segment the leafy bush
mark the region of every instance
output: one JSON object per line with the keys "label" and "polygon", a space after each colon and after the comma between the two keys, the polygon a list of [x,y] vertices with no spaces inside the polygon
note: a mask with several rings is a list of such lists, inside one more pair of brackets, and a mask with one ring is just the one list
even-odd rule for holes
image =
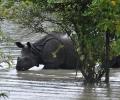
{"label": "leafy bush", "polygon": [[0,93],[0,97],[2,97],[7,98],[5,97],[9,98],[8,97],[5,93]]}
{"label": "leafy bush", "polygon": [[[119,52],[120,50],[120,46],[118,45],[120,40],[119,38],[120,36],[120,1],[118,0],[57,0],[59,1],[53,0],[22,0],[19,2],[13,2],[12,7],[11,5],[10,7],[8,3],[7,9],[3,9],[6,8],[5,4],[1,6],[1,12],[4,17],[15,20],[17,22],[35,30],[38,32],[45,32],[43,22],[48,21],[55,24],[59,26],[58,28],[62,30],[60,31],[66,32],[70,36],[73,41],[75,45],[76,50],[78,53],[80,60],[82,63],[82,68],[80,68],[81,71],[86,80],[97,81],[101,78],[104,72],[104,68],[98,67],[98,70],[96,74],[95,68],[97,63],[99,62],[99,64],[103,63],[105,56],[104,52],[105,48],[105,39],[105,33],[109,30],[111,42],[111,47],[110,56],[116,55],[120,54]],[[46,12],[50,14],[51,15],[47,15]]]}
{"label": "leafy bush", "polygon": [[[13,63],[11,54],[9,53],[10,54],[6,54],[3,52],[3,48],[0,48],[0,64],[3,62],[7,63],[9,67],[11,67]],[[1,43],[6,43],[6,46],[8,44],[9,46],[9,43],[13,42],[13,40],[5,35],[1,30],[0,28],[0,43],[3,44]],[[0,67],[4,67],[2,66],[0,66]]]}

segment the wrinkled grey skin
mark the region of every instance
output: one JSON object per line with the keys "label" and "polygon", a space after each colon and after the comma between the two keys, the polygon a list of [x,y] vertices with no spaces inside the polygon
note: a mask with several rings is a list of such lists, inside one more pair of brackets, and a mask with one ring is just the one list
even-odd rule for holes
{"label": "wrinkled grey skin", "polygon": [[[109,62],[109,68],[120,68],[120,55],[112,57],[111,61],[110,59]],[[106,66],[105,61],[101,66],[101,67],[105,67]]]}
{"label": "wrinkled grey skin", "polygon": [[110,60],[110,66],[111,64],[110,68],[120,68],[120,55],[118,56],[116,56],[111,59],[113,60]]}
{"label": "wrinkled grey skin", "polygon": [[40,40],[33,43],[27,42],[26,45],[23,44],[19,42],[16,42],[16,44],[20,49],[21,47],[21,56],[17,58],[16,70],[21,71],[27,70],[34,66],[39,66],[39,64],[43,64],[44,65],[44,69],[75,69],[77,62],[77,58],[73,44],[71,40],[67,35],[68,34],[60,34],[56,33],[58,34],[51,34],[46,36]]}

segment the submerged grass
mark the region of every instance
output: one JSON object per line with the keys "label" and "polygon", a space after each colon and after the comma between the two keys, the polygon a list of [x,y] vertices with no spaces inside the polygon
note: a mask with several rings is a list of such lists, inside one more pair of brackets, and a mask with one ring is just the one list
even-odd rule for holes
{"label": "submerged grass", "polygon": [[8,98],[8,95],[5,93],[1,92],[0,94],[0,98],[3,97],[4,98]]}

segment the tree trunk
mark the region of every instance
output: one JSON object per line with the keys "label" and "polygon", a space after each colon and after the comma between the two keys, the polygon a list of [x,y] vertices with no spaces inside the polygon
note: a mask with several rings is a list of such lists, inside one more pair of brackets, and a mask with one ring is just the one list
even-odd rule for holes
{"label": "tree trunk", "polygon": [[109,40],[110,36],[110,33],[108,29],[105,34],[105,82],[108,83],[109,81],[109,70],[110,72],[109,68],[110,66],[109,62],[109,58],[110,44],[110,38]]}

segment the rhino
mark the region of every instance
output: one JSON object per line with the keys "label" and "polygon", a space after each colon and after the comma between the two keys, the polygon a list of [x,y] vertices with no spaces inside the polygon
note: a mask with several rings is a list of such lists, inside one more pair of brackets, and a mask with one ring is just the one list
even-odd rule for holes
{"label": "rhino", "polygon": [[112,57],[112,59],[110,61],[110,68],[120,68],[120,55]]}
{"label": "rhino", "polygon": [[16,42],[17,47],[21,48],[21,53],[20,57],[17,58],[16,70],[19,71],[24,71],[29,69],[33,67],[34,66],[39,66],[39,64],[43,64],[44,66],[43,70],[44,69],[75,69],[78,60],[77,55],[75,51],[75,49],[72,41],[68,35],[64,33],[55,33],[51,34],[48,34],[41,39],[36,41],[37,42],[32,43],[28,42],[25,44],[20,43],[22,42]]}
{"label": "rhino", "polygon": [[[120,55],[116,55],[118,56],[113,56],[109,61],[108,59],[109,63],[109,66],[107,67],[111,68],[120,68]],[[101,66],[103,69],[104,67],[105,69],[106,65],[105,61],[104,61]]]}

